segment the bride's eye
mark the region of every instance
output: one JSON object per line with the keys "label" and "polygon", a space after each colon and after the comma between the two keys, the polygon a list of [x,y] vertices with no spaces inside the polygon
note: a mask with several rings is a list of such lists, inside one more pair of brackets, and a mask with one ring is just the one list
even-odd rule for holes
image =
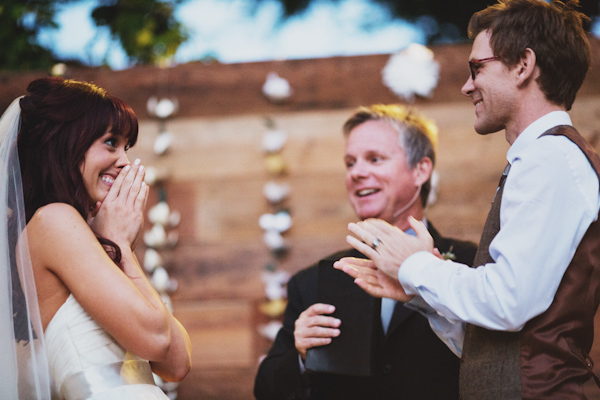
{"label": "bride's eye", "polygon": [[117,139],[113,137],[112,137],[105,140],[104,143],[111,147],[115,148],[117,145]]}

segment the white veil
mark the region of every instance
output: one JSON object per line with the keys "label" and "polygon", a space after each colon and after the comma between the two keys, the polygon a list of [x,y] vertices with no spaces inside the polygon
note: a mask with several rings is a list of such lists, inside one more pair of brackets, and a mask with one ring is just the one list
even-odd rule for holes
{"label": "white veil", "polygon": [[23,198],[20,166],[18,157],[17,140],[21,110],[18,97],[10,105],[0,119],[0,372],[0,392],[2,399],[12,400],[27,399],[50,400],[50,380],[35,286],[29,251],[27,236],[23,234],[26,222]]}

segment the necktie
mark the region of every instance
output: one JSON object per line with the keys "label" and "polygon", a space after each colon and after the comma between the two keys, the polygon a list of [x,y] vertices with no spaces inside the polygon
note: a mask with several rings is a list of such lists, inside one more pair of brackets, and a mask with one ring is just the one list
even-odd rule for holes
{"label": "necktie", "polygon": [[500,179],[500,181],[498,185],[498,187],[502,186],[508,174],[512,164],[508,163],[505,168]]}
{"label": "necktie", "polygon": [[[387,334],[387,332],[393,313],[395,307],[397,302],[395,300],[387,298],[382,298],[381,305],[381,318],[384,334]],[[411,227],[404,233],[411,235],[416,236],[415,232]]]}

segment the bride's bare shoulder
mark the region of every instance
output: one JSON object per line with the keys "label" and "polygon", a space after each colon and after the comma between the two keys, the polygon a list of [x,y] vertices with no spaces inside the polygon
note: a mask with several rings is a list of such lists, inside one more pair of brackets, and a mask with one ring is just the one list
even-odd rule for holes
{"label": "bride's bare shoulder", "polygon": [[89,229],[89,227],[84,219],[74,207],[65,203],[52,203],[39,208],[32,217],[27,225],[28,235],[35,234],[46,236],[57,234],[67,234],[67,232],[73,230],[77,231],[81,229]]}

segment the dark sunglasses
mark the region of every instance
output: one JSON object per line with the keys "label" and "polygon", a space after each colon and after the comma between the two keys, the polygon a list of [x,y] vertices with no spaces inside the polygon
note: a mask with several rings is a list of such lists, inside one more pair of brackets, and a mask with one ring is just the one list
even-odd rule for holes
{"label": "dark sunglasses", "polygon": [[475,80],[476,73],[480,66],[484,63],[494,61],[499,61],[500,59],[501,58],[495,56],[493,57],[485,58],[481,59],[471,60],[468,62],[472,80]]}

